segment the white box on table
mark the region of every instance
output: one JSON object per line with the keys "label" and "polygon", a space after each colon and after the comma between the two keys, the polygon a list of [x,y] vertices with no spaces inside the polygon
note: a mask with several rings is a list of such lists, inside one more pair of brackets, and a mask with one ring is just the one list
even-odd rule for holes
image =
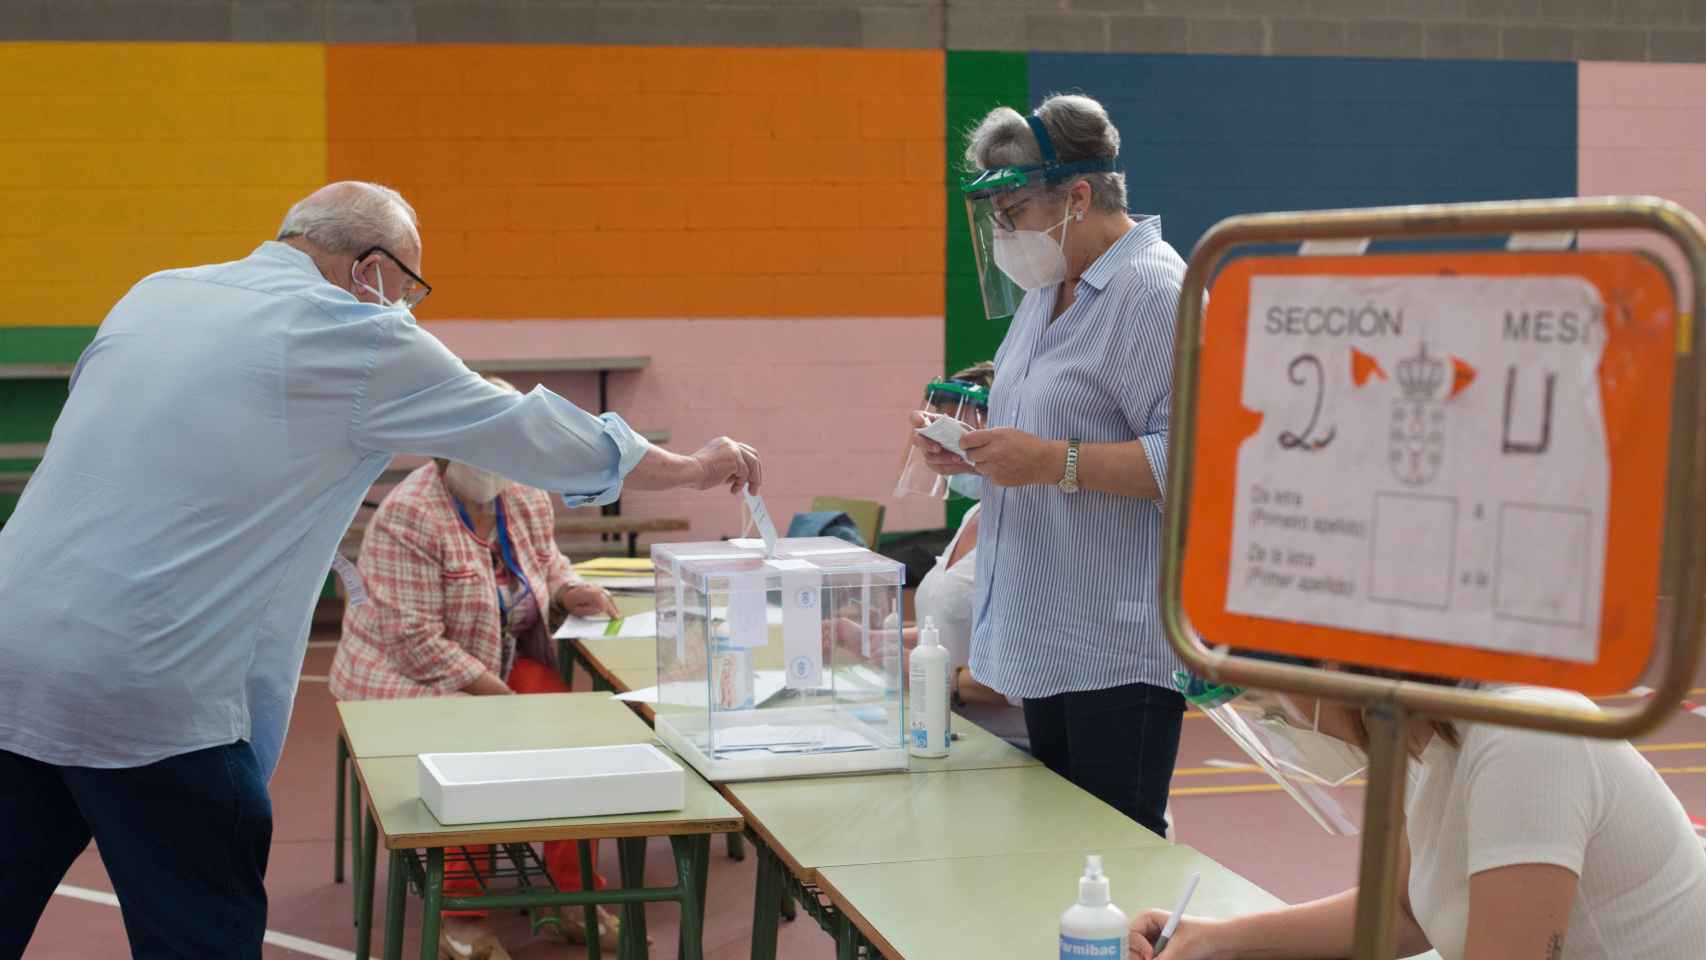
{"label": "white box on table", "polygon": [[679,764],[649,743],[611,746],[492,752],[422,754],[418,756],[420,797],[439,822],[445,825],[614,815],[682,809],[685,802],[685,773]]}
{"label": "white box on table", "polygon": [[652,549],[657,588],[657,671],[656,730],[661,740],[708,779],[726,781],[906,769],[900,611],[904,571],[901,563],[835,538],[782,538],[773,557],[755,540],[655,544]]}

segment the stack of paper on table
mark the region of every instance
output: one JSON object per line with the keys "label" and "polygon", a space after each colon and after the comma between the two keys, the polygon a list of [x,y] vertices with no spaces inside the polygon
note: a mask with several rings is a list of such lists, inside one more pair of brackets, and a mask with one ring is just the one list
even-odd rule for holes
{"label": "stack of paper on table", "polygon": [[607,557],[585,561],[573,567],[585,582],[614,591],[633,592],[648,592],[655,588],[652,561],[648,558]]}

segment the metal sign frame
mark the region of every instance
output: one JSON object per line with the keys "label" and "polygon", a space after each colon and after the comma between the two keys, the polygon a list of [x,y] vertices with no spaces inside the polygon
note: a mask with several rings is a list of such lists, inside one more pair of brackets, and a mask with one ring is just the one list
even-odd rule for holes
{"label": "metal sign frame", "polygon": [[1706,500],[1706,391],[1706,351],[1692,349],[1692,317],[1679,313],[1661,582],[1676,600],[1667,641],[1655,646],[1666,666],[1652,696],[1636,706],[1593,712],[1515,703],[1479,691],[1378,678],[1258,660],[1207,646],[1192,627],[1183,606],[1183,575],[1196,445],[1199,375],[1207,286],[1233,249],[1244,245],[1361,239],[1472,236],[1538,232],[1638,230],[1661,236],[1678,247],[1687,266],[1692,311],[1706,303],[1706,228],[1692,213],[1671,202],[1651,197],[1607,197],[1394,207],[1236,216],[1222,221],[1204,235],[1189,259],[1178,304],[1160,585],[1162,626],[1173,648],[1192,672],[1222,682],[1331,699],[1365,709],[1370,743],[1356,928],[1356,958],[1392,957],[1395,945],[1398,853],[1408,731],[1418,717],[1473,721],[1609,739],[1628,739],[1658,727],[1684,697],[1699,664],[1706,619],[1706,512],[1696,508]]}

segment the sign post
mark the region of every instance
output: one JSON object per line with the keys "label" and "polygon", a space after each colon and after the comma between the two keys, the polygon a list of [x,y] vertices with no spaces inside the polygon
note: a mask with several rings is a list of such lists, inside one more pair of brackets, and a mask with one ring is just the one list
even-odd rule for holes
{"label": "sign post", "polygon": [[[1699,660],[1706,589],[1706,534],[1697,505],[1706,497],[1701,360],[1664,266],[1633,251],[1475,252],[1245,258],[1225,264],[1231,250],[1246,244],[1640,229],[1673,241],[1687,262],[1693,304],[1706,302],[1706,229],[1685,209],[1653,198],[1604,198],[1236,216],[1211,229],[1189,259],[1179,305],[1161,582],[1163,623],[1172,644],[1191,671],[1219,682],[1324,697],[1364,709],[1370,741],[1356,942],[1359,959],[1392,956],[1407,733],[1418,717],[1483,722],[1608,738],[1628,738],[1657,726],[1683,697]],[[1520,704],[1474,689],[1270,662],[1234,650],[1458,680],[1529,683],[1604,695],[1629,689],[1649,664],[1660,632],[1668,632],[1657,693],[1634,707],[1595,712]],[[1676,597],[1679,615],[1660,625],[1660,596]]]}

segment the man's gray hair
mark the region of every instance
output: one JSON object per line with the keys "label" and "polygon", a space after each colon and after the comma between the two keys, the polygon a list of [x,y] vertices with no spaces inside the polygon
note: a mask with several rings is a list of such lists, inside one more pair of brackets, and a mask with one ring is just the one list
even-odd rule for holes
{"label": "man's gray hair", "polygon": [[278,241],[300,236],[331,253],[357,255],[374,246],[383,246],[395,252],[414,243],[410,233],[419,224],[414,208],[395,190],[379,184],[359,181],[344,181],[327,185],[292,206],[285,216],[277,236]]}
{"label": "man's gray hair", "polygon": [[[1119,156],[1120,136],[1101,103],[1087,96],[1055,94],[1045,99],[1035,112],[1049,134],[1060,163]],[[1043,161],[1041,149],[1024,116],[1009,107],[999,107],[991,111],[969,135],[964,159],[972,173],[995,168],[1040,165]],[[1128,208],[1124,173],[1120,172],[1078,174],[1046,189],[1049,194],[1060,196],[1076,180],[1085,180],[1091,187],[1093,208],[1104,213],[1120,213]]]}

